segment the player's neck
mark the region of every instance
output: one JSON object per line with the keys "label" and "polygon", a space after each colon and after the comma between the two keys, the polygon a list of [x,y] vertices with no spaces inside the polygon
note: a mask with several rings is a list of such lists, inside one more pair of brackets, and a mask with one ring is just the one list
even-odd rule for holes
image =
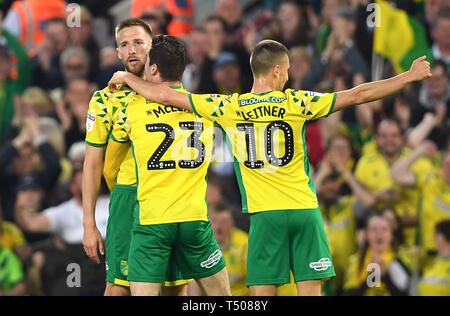
{"label": "player's neck", "polygon": [[181,86],[181,82],[179,81],[165,81],[161,82],[161,83],[169,87],[179,87]]}
{"label": "player's neck", "polygon": [[268,92],[273,91],[277,90],[276,89],[275,83],[267,78],[263,77],[258,77],[260,78],[254,78],[254,81],[251,92],[255,94],[259,94]]}

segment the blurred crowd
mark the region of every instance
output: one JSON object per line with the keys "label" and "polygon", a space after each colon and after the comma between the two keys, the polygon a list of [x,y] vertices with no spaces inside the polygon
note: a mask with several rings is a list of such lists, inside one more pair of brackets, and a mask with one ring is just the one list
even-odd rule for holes
{"label": "blurred crowd", "polygon": [[[0,8],[0,295],[103,295],[105,283],[105,265],[90,262],[82,247],[81,177],[85,148],[85,122],[90,99],[96,89],[103,89],[114,72],[123,69],[115,51],[114,26],[117,19],[109,8],[123,3],[131,15],[143,18],[151,25],[154,34],[172,34],[185,40],[190,59],[182,80],[185,88],[194,93],[242,93],[250,91],[253,80],[248,58],[254,46],[262,39],[274,39],[284,44],[290,52],[289,88],[324,92],[341,91],[372,80],[375,67],[372,48],[374,28],[367,25],[369,0],[261,1],[216,0],[214,10],[199,18],[200,23],[194,24],[196,9],[208,0],[181,1],[159,0],[140,0],[76,1],[80,6],[71,7],[61,0],[1,0]],[[308,156],[312,166],[315,185],[338,277],[324,282],[324,295],[450,295],[450,2],[445,0],[390,1],[419,21],[425,30],[433,54],[432,77],[425,82],[413,84],[399,93],[383,100],[354,107],[309,124],[306,130]],[[225,256],[234,295],[248,295],[245,283],[247,236],[250,218],[240,212],[241,202],[232,164],[223,145],[215,151],[208,178],[207,197],[213,229]],[[109,192],[104,185],[97,206],[97,223],[104,237],[108,213]],[[82,273],[82,287],[69,287],[67,281],[70,262],[78,264]],[[383,78],[394,75],[393,66],[385,59],[382,69]],[[279,287],[279,295],[296,294],[295,289]]]}

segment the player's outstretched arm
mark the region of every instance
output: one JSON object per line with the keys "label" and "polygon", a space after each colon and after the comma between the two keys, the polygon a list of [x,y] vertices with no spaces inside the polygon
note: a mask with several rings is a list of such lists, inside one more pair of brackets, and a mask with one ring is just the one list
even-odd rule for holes
{"label": "player's outstretched arm", "polygon": [[157,84],[151,83],[128,72],[122,71],[118,71],[112,77],[108,84],[109,89],[115,90],[118,84],[127,84],[131,88],[146,98],[159,104],[170,105],[191,111],[193,111],[190,103],[188,94],[179,92],[163,84]]}
{"label": "player's outstretched arm", "polygon": [[423,56],[414,61],[409,71],[388,79],[363,84],[349,90],[338,92],[335,105],[333,111],[334,112],[338,111],[350,106],[371,102],[388,96],[402,89],[412,82],[424,80],[431,77],[430,64],[425,60],[427,56]]}
{"label": "player's outstretched arm", "polygon": [[116,180],[122,163],[126,156],[130,147],[130,142],[125,143],[121,143],[117,142],[112,139],[109,140],[105,156],[105,162],[103,172],[106,182],[108,187],[111,192],[116,184]]}

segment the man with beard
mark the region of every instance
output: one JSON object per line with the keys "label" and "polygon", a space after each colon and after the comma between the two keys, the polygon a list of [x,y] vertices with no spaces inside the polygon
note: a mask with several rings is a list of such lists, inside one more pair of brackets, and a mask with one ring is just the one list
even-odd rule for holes
{"label": "man with beard", "polygon": [[[355,172],[355,176],[359,182],[365,186],[367,190],[375,196],[377,209],[387,206],[393,206],[397,214],[400,218],[403,229],[404,245],[408,247],[413,246],[415,242],[417,219],[417,208],[420,192],[417,188],[404,186],[395,183],[392,177],[392,166],[399,160],[409,155],[410,151],[405,145],[403,132],[399,122],[393,119],[385,119],[378,125],[376,136],[377,151],[362,156],[358,162]],[[413,164],[412,169],[420,174],[424,175],[434,167],[428,158],[421,158]]]}
{"label": "man with beard", "polygon": [[[95,205],[100,186],[103,167],[103,160],[105,148],[118,114],[136,93],[125,86],[118,91],[111,91],[107,88],[95,92],[91,100],[87,116],[86,129],[86,152],[83,181],[84,236],[83,243],[86,253],[95,262],[100,263],[98,249],[103,256],[106,250],[106,256],[107,283],[105,295],[129,295],[129,284],[127,280],[128,268],[128,256],[133,218],[134,203],[136,199],[136,183],[135,165],[131,149],[120,167],[120,172],[117,178],[117,184],[111,194],[110,210],[106,238],[106,249],[95,221]],[[127,71],[143,78],[146,59],[152,43],[152,32],[150,26],[142,20],[135,18],[123,20],[116,28],[117,53]],[[176,294],[181,295],[187,293],[187,288],[184,284],[176,287]],[[106,158],[104,170],[108,170],[109,162]],[[179,280],[175,276],[170,280]]]}

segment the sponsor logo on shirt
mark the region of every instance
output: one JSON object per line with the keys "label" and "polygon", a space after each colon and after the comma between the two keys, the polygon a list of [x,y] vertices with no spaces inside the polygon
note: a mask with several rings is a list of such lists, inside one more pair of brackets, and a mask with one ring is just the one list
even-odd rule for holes
{"label": "sponsor logo on shirt", "polygon": [[315,270],[316,271],[324,271],[328,269],[328,268],[332,266],[332,263],[330,259],[328,258],[321,258],[319,261],[310,263],[309,267]]}
{"label": "sponsor logo on shirt", "polygon": [[94,126],[94,125],[96,118],[95,116],[89,113],[87,114],[86,127],[87,131],[90,132],[93,130]]}
{"label": "sponsor logo on shirt", "polygon": [[217,250],[211,254],[208,258],[208,259],[200,263],[201,267],[206,268],[211,268],[217,264],[220,260],[222,256],[222,252],[219,250]]}

